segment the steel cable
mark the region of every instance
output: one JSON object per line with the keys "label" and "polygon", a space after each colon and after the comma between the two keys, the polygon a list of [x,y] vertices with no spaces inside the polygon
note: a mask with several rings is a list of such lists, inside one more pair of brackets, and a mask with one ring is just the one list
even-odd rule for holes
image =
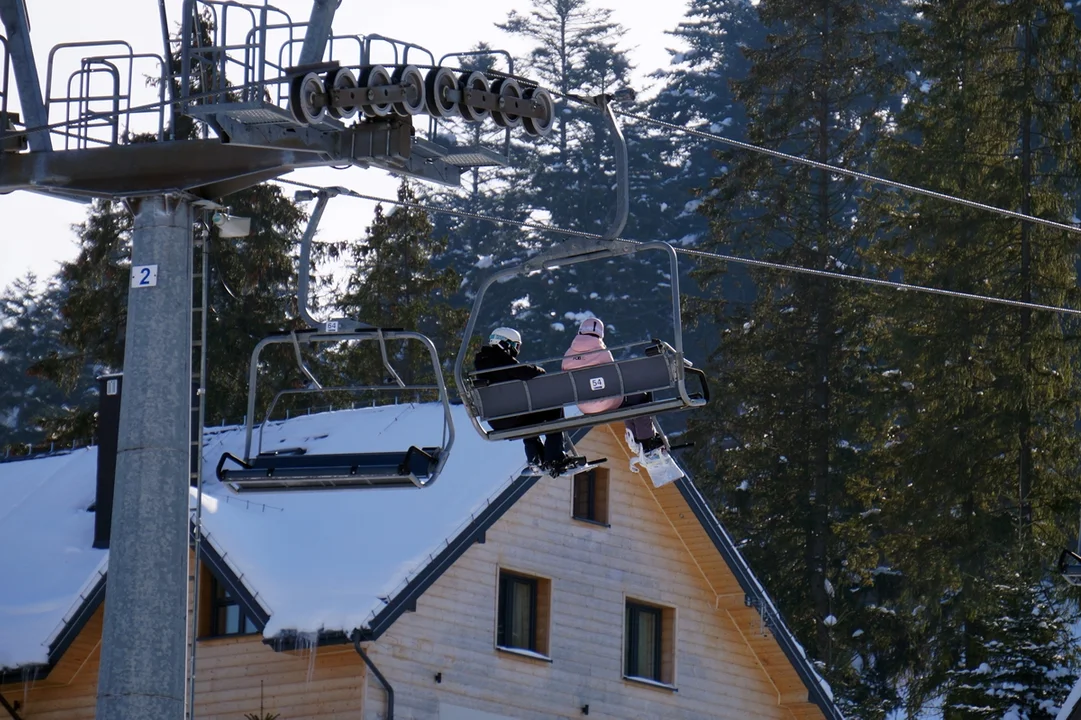
{"label": "steel cable", "polygon": [[[675,248],[677,253],[694,257],[704,257],[731,263],[784,272],[789,272],[860,283],[903,291],[910,291],[1008,306],[1075,316],[1081,316],[1081,310],[1072,308],[1036,303],[899,282],[812,268],[685,248]],[[600,234],[568,229],[541,223],[523,221],[469,212],[446,207],[376,196],[339,187],[340,194],[360,199],[497,224],[502,224],[572,236],[603,240]],[[274,182],[321,191],[322,186],[278,178]],[[644,242],[625,238],[619,238],[614,241],[638,245]]]}

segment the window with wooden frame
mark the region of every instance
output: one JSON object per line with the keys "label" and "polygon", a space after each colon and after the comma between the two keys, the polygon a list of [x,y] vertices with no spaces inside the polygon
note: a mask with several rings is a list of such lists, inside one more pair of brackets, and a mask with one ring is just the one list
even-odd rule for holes
{"label": "window with wooden frame", "polygon": [[222,637],[226,636],[251,634],[259,632],[259,628],[253,619],[246,614],[238,601],[228,589],[212,574],[208,572],[210,584],[210,596],[212,604],[208,633],[208,637]]}
{"label": "window with wooden frame", "polygon": [[675,613],[673,608],[663,607],[628,599],[626,603],[624,647],[624,675],[627,679],[648,681],[670,686],[674,684]]}
{"label": "window with wooden frame", "polygon": [[572,517],[580,520],[608,526],[609,508],[609,479],[608,470],[603,468],[595,468],[573,476],[572,491]]}
{"label": "window with wooden frame", "polygon": [[501,570],[499,572],[496,644],[499,649],[533,653],[547,657],[549,650],[549,633],[551,597],[551,583],[548,579]]}

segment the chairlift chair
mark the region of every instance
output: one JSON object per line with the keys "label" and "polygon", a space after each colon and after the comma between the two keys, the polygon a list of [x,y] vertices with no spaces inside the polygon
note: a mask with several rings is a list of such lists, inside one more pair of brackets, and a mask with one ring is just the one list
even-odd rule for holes
{"label": "chairlift chair", "polygon": [[[256,346],[250,365],[248,407],[243,458],[224,452],[217,466],[217,478],[236,492],[366,488],[371,487],[426,487],[435,481],[446,462],[455,436],[448,394],[435,346],[429,338],[416,332],[373,328],[339,332],[311,330],[267,337]],[[312,455],[295,449],[280,451],[264,451],[262,439],[276,405],[286,396],[332,392],[380,391],[387,392],[438,391],[444,414],[442,442],[439,446],[419,447],[412,445],[407,450],[358,453]],[[300,348],[321,343],[353,340],[379,343],[384,363],[395,382],[391,384],[375,384],[326,387],[320,386],[303,361]],[[255,451],[252,452],[256,398],[256,384],[260,354],[267,346],[284,343],[292,344],[303,373],[311,380],[314,387],[279,391],[270,404],[260,426]],[[389,363],[385,346],[387,340],[410,340],[422,343],[428,351],[435,373],[436,383],[423,385],[405,385]],[[237,467],[226,467],[230,460]]]}
{"label": "chairlift chair", "polygon": [[[328,489],[355,489],[377,487],[426,487],[434,483],[447,461],[454,439],[454,429],[448,392],[437,351],[432,341],[421,333],[394,328],[379,328],[347,318],[319,322],[310,315],[307,306],[311,242],[327,201],[341,192],[341,188],[327,188],[316,192],[297,192],[297,200],[318,199],[301,243],[298,297],[299,313],[310,329],[272,335],[260,341],[254,350],[250,361],[248,398],[243,458],[227,452],[221,456],[216,468],[217,478],[235,492],[262,491],[302,491]],[[332,392],[336,391],[411,392],[437,392],[443,411],[442,439],[438,446],[409,446],[406,450],[357,453],[309,454],[303,449],[264,451],[263,435],[276,405],[286,396]],[[378,342],[383,365],[393,383],[323,387],[305,363],[301,347],[340,341]],[[263,350],[270,345],[291,343],[300,372],[310,381],[310,388],[280,390],[269,405],[260,427],[254,455],[252,450],[259,358]],[[419,341],[426,349],[432,364],[434,380],[432,384],[406,385],[390,363],[385,342],[395,340]]]}
{"label": "chairlift chair", "polygon": [[[670,244],[661,241],[635,243],[619,240],[629,212],[627,146],[610,105],[610,95],[591,99],[604,113],[616,144],[617,202],[615,219],[603,238],[574,237],[522,263],[493,273],[479,287],[455,365],[455,381],[474,427],[483,438],[494,441],[523,438],[701,406],[708,402],[708,388],[703,372],[691,369],[683,354],[677,254]],[[639,356],[572,370],[547,373],[530,379],[490,383],[484,379],[487,371],[465,372],[464,365],[486,291],[495,283],[515,277],[573,264],[628,255],[656,249],[666,253],[670,264],[674,337],[672,344],[655,340],[610,348],[614,350],[643,350]],[[562,409],[586,401],[637,394],[649,393],[650,399],[643,403],[602,412],[569,417],[498,430],[483,426],[488,421],[527,416],[532,413]],[[697,381],[698,387],[688,388],[688,375]]]}

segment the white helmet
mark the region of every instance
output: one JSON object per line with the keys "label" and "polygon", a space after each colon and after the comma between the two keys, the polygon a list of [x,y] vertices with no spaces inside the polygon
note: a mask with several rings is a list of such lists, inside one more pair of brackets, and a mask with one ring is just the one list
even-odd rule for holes
{"label": "white helmet", "polygon": [[578,334],[593,335],[599,338],[604,338],[604,323],[598,318],[586,318],[580,325],[578,332]]}
{"label": "white helmet", "polygon": [[512,328],[500,327],[492,331],[489,338],[488,344],[502,347],[512,354],[512,356],[516,356],[522,344],[520,333]]}

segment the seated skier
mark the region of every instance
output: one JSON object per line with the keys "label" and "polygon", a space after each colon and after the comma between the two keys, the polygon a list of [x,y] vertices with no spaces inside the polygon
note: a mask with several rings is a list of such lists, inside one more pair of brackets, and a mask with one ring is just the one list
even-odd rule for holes
{"label": "seated skier", "polygon": [[[561,369],[568,370],[613,362],[614,358],[603,341],[604,331],[604,323],[598,318],[588,318],[580,324],[578,332],[564,356]],[[634,418],[625,421],[625,426],[630,432],[635,442],[641,446],[644,453],[650,453],[665,445],[664,437],[657,428],[651,415]],[[617,396],[579,403],[578,407],[584,414],[593,414],[644,403],[650,400],[649,393],[638,393],[625,398]]]}
{"label": "seated skier", "polygon": [[[528,380],[545,372],[543,368],[530,364],[521,364],[517,359],[522,343],[520,334],[512,328],[500,327],[491,332],[488,343],[476,355],[473,362],[478,383],[489,384],[513,380]],[[531,466],[556,473],[569,460],[565,451],[564,433],[546,433],[543,443],[539,435],[523,439],[527,461]],[[529,413],[515,417],[494,419],[488,422],[495,431],[549,422],[564,418],[562,409]]]}

